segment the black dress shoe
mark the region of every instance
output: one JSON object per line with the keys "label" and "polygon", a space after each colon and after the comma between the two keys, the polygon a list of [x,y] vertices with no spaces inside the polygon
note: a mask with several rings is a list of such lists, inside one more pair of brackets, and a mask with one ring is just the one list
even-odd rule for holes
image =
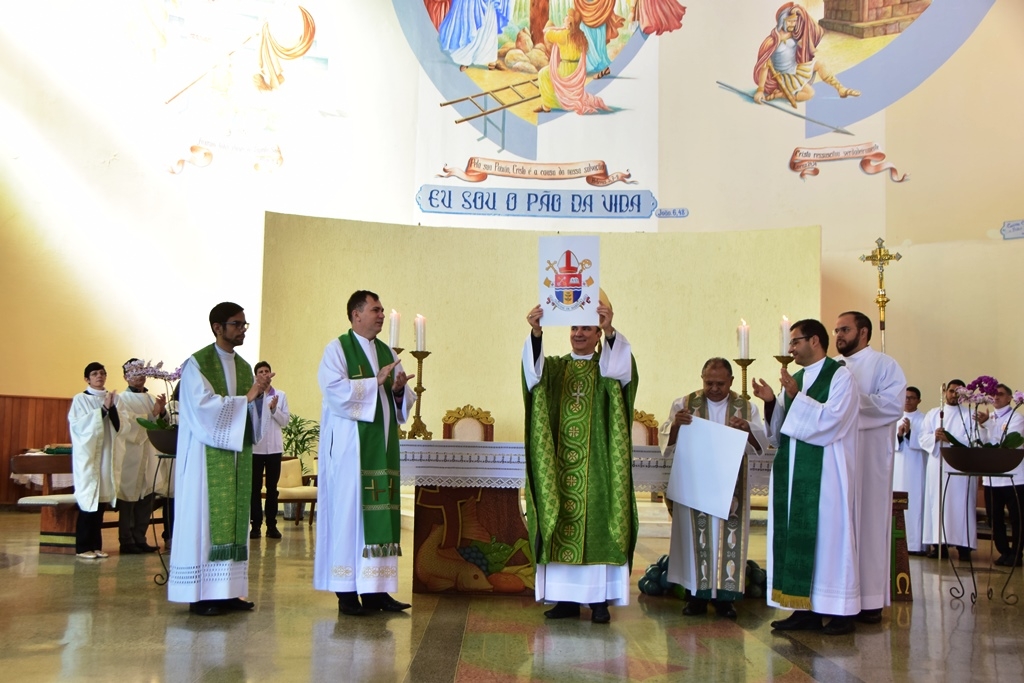
{"label": "black dress shoe", "polygon": [[578,618],[580,614],[580,604],[572,602],[558,602],[554,607],[544,612],[544,616],[549,619]]}
{"label": "black dress shoe", "polygon": [[591,621],[596,624],[606,624],[610,622],[611,618],[607,603],[607,600],[600,603],[591,603],[592,614]]}
{"label": "black dress shoe", "polygon": [[970,561],[971,557],[972,549],[968,547],[964,546],[957,546],[958,556],[959,560],[964,561]]}
{"label": "black dress shoe", "polygon": [[257,539],[261,538],[261,531],[258,529],[253,529],[250,531],[249,538],[252,539]]}
{"label": "black dress shoe", "polygon": [[149,545],[146,543],[137,543],[136,547],[140,553],[156,553],[159,549],[158,547]]}
{"label": "black dress shoe", "polygon": [[365,616],[368,612],[364,609],[360,603],[357,593],[353,592],[337,592],[338,599],[339,613],[349,616]]}
{"label": "black dress shoe", "polygon": [[224,610],[219,606],[217,601],[211,601],[200,601],[191,603],[189,607],[189,611],[194,614],[201,616],[216,616],[224,614]]}
{"label": "black dress shoe", "polygon": [[839,635],[845,635],[855,632],[855,625],[854,618],[849,616],[834,616],[823,629],[823,633],[830,636]]}
{"label": "black dress shoe", "polygon": [[401,602],[396,600],[386,592],[382,593],[368,593],[361,596],[362,607],[366,610],[377,610],[391,612],[400,612],[410,608],[411,604]]}
{"label": "black dress shoe", "polygon": [[696,616],[705,615],[707,612],[708,600],[693,597],[692,596],[682,610],[682,614],[686,616]]}
{"label": "black dress shoe", "polygon": [[233,598],[216,601],[222,609],[233,611],[248,611],[253,610],[255,606],[254,602],[247,601],[240,598]]}
{"label": "black dress shoe", "polygon": [[146,551],[141,550],[136,544],[121,544],[119,548],[119,553],[122,555],[127,555],[142,554]]}
{"label": "black dress shoe", "polygon": [[877,624],[882,622],[882,608],[877,608],[875,609],[865,609],[860,611],[858,615],[856,615],[856,621],[867,624]]}
{"label": "black dress shoe", "polygon": [[267,537],[273,539],[282,539],[282,533],[275,527],[268,527],[266,534]]}
{"label": "black dress shoe", "polygon": [[810,630],[822,630],[823,626],[821,616],[811,611],[805,610],[800,610],[795,612],[786,619],[771,622],[771,627],[776,630],[785,631]]}
{"label": "black dress shoe", "polygon": [[715,604],[716,613],[721,617],[735,620],[738,617],[732,601],[717,601]]}

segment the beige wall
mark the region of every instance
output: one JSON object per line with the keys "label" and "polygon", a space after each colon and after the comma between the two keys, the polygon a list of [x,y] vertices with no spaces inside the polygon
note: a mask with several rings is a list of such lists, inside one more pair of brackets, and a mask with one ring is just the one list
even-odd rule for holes
{"label": "beige wall", "polygon": [[[422,313],[428,321],[422,417],[435,438],[440,438],[443,412],[470,403],[493,413],[496,440],[522,439],[523,415],[520,370],[522,348],[529,329],[524,316],[539,301],[535,284],[538,232],[423,228],[267,214],[263,320],[275,321],[262,330],[261,351],[278,375],[274,382],[288,393],[293,413],[319,419],[321,399],[315,376],[325,344],[348,329],[344,308],[351,292],[363,288],[378,292],[386,309],[397,309],[403,316],[401,346],[413,346],[412,317]],[[819,229],[796,228],[788,230],[715,234],[607,234],[601,236],[601,283],[614,308],[614,324],[633,345],[640,378],[636,406],[665,420],[672,398],[700,387],[700,367],[709,356],[737,356],[736,327],[743,316],[751,326],[751,355],[758,359],[750,369],[757,376],[777,377],[778,326],[783,313],[793,319],[817,316]],[[551,328],[545,336],[546,354],[568,353],[568,328]],[[402,355],[408,372],[415,372],[415,361],[407,351]],[[758,264],[790,262],[786,269],[759,268]],[[741,386],[737,367],[735,387]]]}

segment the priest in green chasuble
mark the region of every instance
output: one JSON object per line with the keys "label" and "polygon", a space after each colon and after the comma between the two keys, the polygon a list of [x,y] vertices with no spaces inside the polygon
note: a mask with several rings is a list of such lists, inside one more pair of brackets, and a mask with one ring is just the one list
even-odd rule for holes
{"label": "priest in green chasuble", "polygon": [[[532,329],[523,350],[523,382],[526,413],[527,521],[536,560],[536,600],[558,603],[544,613],[547,618],[577,618],[582,604],[590,604],[594,624],[610,622],[609,605],[628,605],[630,589],[629,577],[638,526],[632,479],[632,453],[631,430],[637,374],[629,342],[612,325],[613,310],[603,299],[597,308],[600,326],[572,326],[570,333],[571,354],[544,357],[541,321],[544,311],[538,304],[526,317]],[[598,346],[604,333],[604,349]]]}
{"label": "priest in green chasuble", "polygon": [[255,604],[242,598],[248,594],[249,513],[251,492],[252,444],[262,436],[264,425],[252,402],[267,389],[271,375],[255,379],[250,365],[233,350],[243,344],[248,326],[242,306],[226,301],[212,308],[208,320],[217,341],[191,355],[184,364],[179,389],[179,427],[175,473],[175,533],[169,568],[168,595],[170,602],[188,602],[192,613],[209,617],[232,611],[250,611]]}
{"label": "priest in green chasuble", "polygon": [[[668,580],[685,587],[692,594],[682,614],[689,616],[706,614],[709,602],[713,602],[719,616],[735,619],[737,615],[732,603],[743,598],[748,543],[750,498],[747,477],[747,460],[745,456],[734,481],[701,480],[694,485],[726,488],[733,495],[729,518],[723,519],[670,500],[672,519]],[[676,444],[680,430],[691,424],[695,416],[747,432],[746,455],[763,454],[768,445],[766,429],[757,407],[731,390],[733,380],[732,365],[724,358],[711,358],[705,363],[701,373],[703,388],[674,401],[660,432],[666,457],[676,455]],[[702,454],[688,454],[699,458]]]}
{"label": "priest in green chasuble", "polygon": [[[769,500],[767,547],[768,605],[794,611],[787,618],[771,622],[773,630],[820,630],[826,635],[842,635],[856,630],[853,617],[861,611],[858,545],[855,522],[856,466],[860,397],[852,371],[827,356],[830,336],[820,321],[809,319],[796,322],[790,328],[789,353],[800,370],[791,376],[784,366],[781,372],[782,391],[777,399],[766,382],[753,380],[754,395],[765,401],[765,414],[769,422],[769,439],[779,449],[773,463]],[[822,617],[832,617],[826,625]]]}

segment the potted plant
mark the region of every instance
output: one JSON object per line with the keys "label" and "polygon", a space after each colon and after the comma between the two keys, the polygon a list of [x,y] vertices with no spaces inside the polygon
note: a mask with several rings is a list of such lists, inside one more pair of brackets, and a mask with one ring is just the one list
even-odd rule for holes
{"label": "potted plant", "polygon": [[315,475],[310,456],[318,445],[319,435],[319,425],[317,421],[303,418],[293,413],[288,423],[282,430],[284,456],[298,458],[302,466],[303,477]]}

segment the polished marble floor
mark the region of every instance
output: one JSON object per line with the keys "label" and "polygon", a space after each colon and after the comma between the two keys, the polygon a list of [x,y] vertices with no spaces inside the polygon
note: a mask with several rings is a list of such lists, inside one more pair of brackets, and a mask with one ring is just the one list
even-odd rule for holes
{"label": "polished marble floor", "polygon": [[[256,611],[209,618],[190,615],[183,606],[170,604],[152,578],[162,567],[156,555],[117,556],[116,529],[104,530],[110,558],[94,562],[36,552],[37,515],[0,511],[0,679],[8,681],[207,681],[402,681],[430,683],[437,681],[557,682],[668,681],[1013,681],[1024,681],[1024,603],[1008,606],[998,596],[1006,570],[989,570],[987,549],[976,554],[980,595],[976,605],[950,597],[949,588],[957,585],[949,563],[911,558],[913,601],[886,611],[882,625],[860,626],[854,635],[830,638],[817,633],[773,634],[768,623],[778,614],[759,600],[738,603],[739,620],[681,616],[680,600],[633,595],[630,607],[613,609],[613,622],[605,627],[582,620],[547,622],[532,599],[412,595],[410,555],[401,558],[399,598],[414,603],[409,613],[362,618],[338,617],[335,596],[311,590],[313,537],[307,524],[282,523],[283,539],[252,541],[249,597],[257,603]],[[634,580],[668,548],[661,508],[648,502],[640,506],[645,522],[636,556]],[[750,558],[764,562],[764,532],[762,526],[752,534]],[[1024,595],[1024,582],[1017,573],[1008,591]],[[995,589],[991,600],[984,595],[989,584]]]}

